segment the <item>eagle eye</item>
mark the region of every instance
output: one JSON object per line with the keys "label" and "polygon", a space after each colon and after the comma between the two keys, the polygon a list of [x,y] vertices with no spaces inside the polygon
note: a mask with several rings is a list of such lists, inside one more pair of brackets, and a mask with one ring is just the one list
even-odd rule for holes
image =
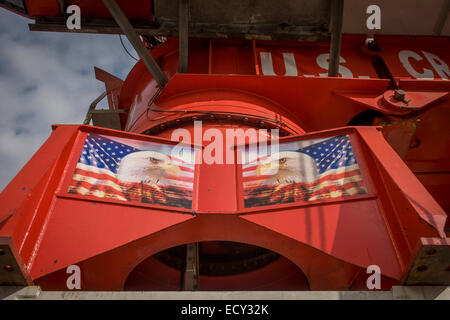
{"label": "eagle eye", "polygon": [[149,159],[152,164],[157,164],[161,162],[162,161],[153,157],[150,157]]}

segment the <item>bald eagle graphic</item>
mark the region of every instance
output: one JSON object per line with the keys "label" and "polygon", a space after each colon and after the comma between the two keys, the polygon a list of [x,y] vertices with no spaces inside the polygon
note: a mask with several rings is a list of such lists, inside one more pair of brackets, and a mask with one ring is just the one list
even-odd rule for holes
{"label": "bald eagle graphic", "polygon": [[263,182],[266,184],[279,184],[302,183],[310,183],[316,181],[319,175],[316,163],[313,158],[303,153],[295,151],[284,151],[273,154],[258,165],[256,169],[256,175],[267,176],[267,179]]}
{"label": "bald eagle graphic", "polygon": [[180,168],[165,154],[155,151],[138,151],[125,156],[121,161],[117,173],[117,179],[122,182],[131,183],[158,184],[168,183],[168,176],[178,176],[180,173]]}

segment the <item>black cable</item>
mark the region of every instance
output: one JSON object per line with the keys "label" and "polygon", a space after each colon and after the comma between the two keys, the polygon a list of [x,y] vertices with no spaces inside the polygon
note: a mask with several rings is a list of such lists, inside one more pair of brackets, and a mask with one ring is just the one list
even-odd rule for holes
{"label": "black cable", "polygon": [[119,33],[119,38],[121,42],[122,46],[128,55],[132,58],[137,61],[139,61],[139,59],[135,58],[128,50],[124,44],[124,43],[120,34]]}
{"label": "black cable", "polygon": [[151,121],[148,118],[148,112],[150,108],[150,107],[162,91],[163,87],[159,87],[158,89],[149,102],[147,107],[146,110],[141,113],[136,119],[128,128],[129,129],[131,129],[144,114],[146,114],[147,120]]}
{"label": "black cable", "polygon": [[148,121],[151,121],[148,116],[148,111],[151,110],[151,106],[158,97],[162,90],[162,87],[159,87],[157,91],[153,96],[149,102],[148,103],[145,113],[146,113],[146,117]]}

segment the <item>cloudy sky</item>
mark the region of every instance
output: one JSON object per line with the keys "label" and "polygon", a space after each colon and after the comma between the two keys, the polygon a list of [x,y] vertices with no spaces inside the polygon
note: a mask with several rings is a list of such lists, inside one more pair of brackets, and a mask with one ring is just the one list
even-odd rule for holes
{"label": "cloudy sky", "polygon": [[[4,188],[50,135],[51,131],[51,124],[78,124],[82,122],[90,103],[104,91],[104,84],[95,79],[93,66],[102,68],[123,80],[136,62],[124,52],[117,35],[93,35],[41,32],[30,32],[27,25],[32,21],[0,8],[0,155],[0,191]],[[125,38],[124,42],[132,53],[137,56]],[[106,99],[97,108],[106,107]]]}

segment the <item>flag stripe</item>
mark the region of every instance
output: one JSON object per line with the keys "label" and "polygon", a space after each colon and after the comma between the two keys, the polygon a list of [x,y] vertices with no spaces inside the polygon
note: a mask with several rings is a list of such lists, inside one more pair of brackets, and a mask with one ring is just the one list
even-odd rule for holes
{"label": "flag stripe", "polygon": [[[350,183],[358,183],[362,181],[361,177],[356,175],[354,176],[341,179],[323,181],[322,183],[313,185],[311,184],[305,184],[303,183],[299,184],[295,184],[294,187],[301,187],[307,189],[308,189],[313,192],[317,192],[324,188],[328,188],[332,187],[339,188],[343,188]],[[255,187],[250,187],[246,188],[246,192],[250,192],[254,190],[258,190],[260,186],[253,186]]]}
{"label": "flag stripe", "polygon": [[[93,196],[101,198],[116,199],[126,201],[132,201],[187,208],[192,208],[192,193],[194,178],[194,171],[195,165],[169,155],[171,146],[161,144],[159,148],[154,143],[148,144],[157,150],[150,150],[168,157],[172,166],[179,169],[178,175],[167,174],[161,183],[156,177],[149,176],[146,181],[146,175],[141,182],[124,182],[117,179],[117,171],[123,158],[130,154],[141,151],[131,145],[133,140],[121,138],[120,142],[106,136],[92,134],[88,134],[73,175],[68,191],[69,193]],[[143,147],[147,145],[138,144]],[[152,179],[156,180],[151,184]]]}
{"label": "flag stripe", "polygon": [[[296,158],[291,155],[295,152],[302,153],[301,159],[311,159],[306,161],[301,169],[291,161],[288,166],[284,165],[282,170],[277,170],[269,175],[258,175],[258,172],[271,172],[263,169],[259,170],[259,166],[264,165],[273,166],[273,161],[278,161],[276,157],[260,159],[242,166],[242,177],[244,204],[246,208],[299,201],[308,201],[346,196],[357,194],[368,193],[364,186],[359,166],[354,155],[350,140],[348,135],[342,135],[320,140],[312,140],[311,144],[303,140],[302,144],[288,143],[287,147],[280,145],[280,152],[288,151],[284,157]],[[304,170],[311,173],[317,172],[316,176],[310,176],[315,181],[309,182],[301,182],[304,176],[299,170]],[[299,145],[299,149],[294,148]]]}
{"label": "flag stripe", "polygon": [[[311,190],[300,184],[284,186],[277,190],[273,190],[269,189],[265,191],[257,190],[246,190],[244,198],[244,203],[248,204],[251,203],[258,203],[258,205],[265,205],[281,203],[286,203],[300,201],[309,201],[322,199],[335,198],[357,194],[366,193],[365,187],[362,185],[361,181],[357,182],[349,182],[342,185],[335,185],[325,186],[315,191]],[[254,192],[257,194],[252,194]]]}
{"label": "flag stripe", "polygon": [[[102,173],[98,173],[98,168],[93,166],[89,166],[77,164],[76,169],[72,178],[74,180],[80,181],[84,178],[89,179],[96,179],[98,184],[115,184],[120,187],[121,185],[124,186],[128,184],[118,181],[116,177],[108,174]],[[175,177],[168,175],[167,177],[168,183],[160,183],[163,184],[170,184],[189,189],[193,189],[193,177],[181,177],[177,176]]]}
{"label": "flag stripe", "polygon": [[[356,175],[360,176],[360,172],[358,167],[350,170],[340,170],[332,171],[331,169],[329,174],[328,172],[325,174],[319,175],[319,179],[311,183],[311,185],[317,184],[330,179],[340,179],[346,177],[350,177]],[[259,182],[259,184],[263,183],[266,180],[272,176],[264,176],[260,175],[262,176],[251,176],[243,178],[244,185],[248,182],[252,182],[254,183]]]}

